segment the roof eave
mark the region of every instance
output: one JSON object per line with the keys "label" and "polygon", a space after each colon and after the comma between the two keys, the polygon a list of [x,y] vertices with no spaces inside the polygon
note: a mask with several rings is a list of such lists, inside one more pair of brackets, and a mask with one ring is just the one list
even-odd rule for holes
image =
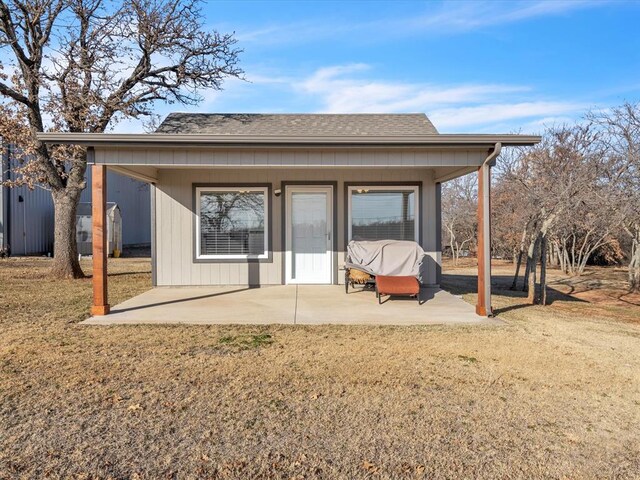
{"label": "roof eave", "polygon": [[504,146],[531,146],[540,142],[542,137],[533,135],[451,134],[389,136],[259,136],[233,135],[177,134],[111,134],[95,133],[39,132],[37,136],[39,140],[47,144],[72,144],[95,147],[124,146],[138,147],[147,146],[167,147],[180,145],[218,147],[278,147],[282,146],[315,147],[446,147],[458,146],[469,148],[485,148],[500,143]]}

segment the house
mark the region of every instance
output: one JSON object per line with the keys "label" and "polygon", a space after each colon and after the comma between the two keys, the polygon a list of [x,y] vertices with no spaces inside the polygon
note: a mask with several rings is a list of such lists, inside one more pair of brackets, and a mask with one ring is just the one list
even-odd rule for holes
{"label": "house", "polygon": [[[0,184],[0,250],[10,246],[12,255],[44,255],[53,253],[54,231],[54,208],[50,192],[43,188],[37,187],[33,189],[23,186],[10,188]],[[108,172],[108,201],[116,203],[122,212],[123,232],[122,242],[126,246],[149,246],[151,239],[150,194],[148,184],[113,172]],[[13,157],[11,145],[6,145],[0,163],[0,172],[2,181],[13,179],[16,161]],[[81,195],[81,202],[91,202],[91,171],[89,168],[86,175],[87,186]]]}
{"label": "house", "polygon": [[341,271],[347,243],[351,238],[376,239],[386,237],[419,241],[426,253],[420,280],[426,285],[439,285],[441,260],[440,183],[476,171],[479,179],[478,217],[479,221],[478,315],[491,315],[489,194],[490,170],[503,146],[527,146],[541,141],[536,135],[440,134],[424,114],[197,114],[175,113],[168,116],[154,134],[39,133],[39,139],[50,144],[76,144],[88,147],[92,170],[94,219],[100,219],[94,229],[94,315],[108,314],[104,218],[108,170],[151,184],[153,286],[235,285],[255,286],[296,283],[332,284],[343,282]]}

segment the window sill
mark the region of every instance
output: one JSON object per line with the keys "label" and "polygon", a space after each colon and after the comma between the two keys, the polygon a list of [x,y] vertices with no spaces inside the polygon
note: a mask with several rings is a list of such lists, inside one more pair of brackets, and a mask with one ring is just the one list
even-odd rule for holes
{"label": "window sill", "polygon": [[255,257],[193,257],[193,263],[235,263],[239,264],[254,263],[272,263],[273,261],[271,251],[267,256]]}

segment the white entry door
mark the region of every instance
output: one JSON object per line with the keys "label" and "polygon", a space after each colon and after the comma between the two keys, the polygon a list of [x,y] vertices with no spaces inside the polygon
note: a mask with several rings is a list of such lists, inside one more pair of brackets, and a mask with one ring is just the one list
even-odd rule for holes
{"label": "white entry door", "polygon": [[332,283],[333,234],[332,187],[328,186],[286,186],[286,273],[287,283],[306,284],[328,284]]}

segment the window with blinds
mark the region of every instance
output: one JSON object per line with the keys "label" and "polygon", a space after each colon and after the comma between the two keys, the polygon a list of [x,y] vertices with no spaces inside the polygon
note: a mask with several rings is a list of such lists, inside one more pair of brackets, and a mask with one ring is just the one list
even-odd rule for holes
{"label": "window with blinds", "polygon": [[266,224],[267,212],[267,188],[251,188],[242,190],[228,189],[217,189],[213,190],[197,189],[198,207],[198,258],[263,258],[267,256],[268,252]]}
{"label": "window with blinds", "polygon": [[350,239],[357,240],[403,240],[418,241],[416,218],[418,192],[416,187],[364,187],[350,187]]}

